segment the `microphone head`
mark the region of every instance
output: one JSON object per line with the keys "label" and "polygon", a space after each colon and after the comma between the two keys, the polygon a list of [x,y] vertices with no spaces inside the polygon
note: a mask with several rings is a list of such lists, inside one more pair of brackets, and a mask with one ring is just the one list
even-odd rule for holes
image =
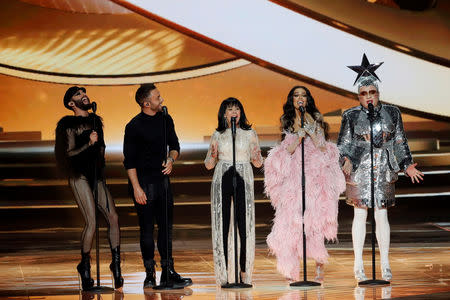
{"label": "microphone head", "polygon": [[167,106],[162,106],[162,111],[164,115],[167,115],[168,113]]}
{"label": "microphone head", "polygon": [[368,106],[369,112],[373,112],[374,111],[374,107],[372,103],[368,103]]}
{"label": "microphone head", "polygon": [[96,102],[92,102],[91,104],[92,110],[94,113],[97,111],[97,103]]}
{"label": "microphone head", "polygon": [[231,117],[231,128],[232,134],[235,134],[236,132],[236,117]]}
{"label": "microphone head", "polygon": [[299,107],[298,109],[303,113],[305,109],[305,107],[303,105],[304,102],[302,101],[298,101],[297,103]]}

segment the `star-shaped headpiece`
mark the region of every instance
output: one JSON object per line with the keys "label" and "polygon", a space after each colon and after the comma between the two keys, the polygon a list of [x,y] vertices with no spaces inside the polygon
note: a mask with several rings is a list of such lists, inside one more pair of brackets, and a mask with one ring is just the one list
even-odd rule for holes
{"label": "star-shaped headpiece", "polygon": [[373,76],[380,81],[381,81],[376,74],[375,71],[380,66],[384,63],[383,62],[375,64],[370,64],[365,54],[363,54],[362,62],[361,65],[357,66],[348,66],[348,69],[349,68],[358,73],[358,74],[355,80],[354,84],[361,78],[359,77]]}

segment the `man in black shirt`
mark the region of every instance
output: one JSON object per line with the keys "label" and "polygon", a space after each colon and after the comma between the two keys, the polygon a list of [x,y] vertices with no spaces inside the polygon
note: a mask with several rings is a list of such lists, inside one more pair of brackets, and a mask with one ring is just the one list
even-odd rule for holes
{"label": "man in black shirt", "polygon": [[[124,154],[124,165],[127,170],[129,181],[129,188],[138,214],[140,230],[140,241],[141,251],[146,272],[146,277],[144,281],[144,288],[156,286],[155,271],[153,231],[155,218],[158,226],[158,234],[157,245],[161,260],[162,271],[160,281],[161,285],[172,284],[176,287],[182,287],[191,285],[193,281],[189,278],[184,278],[174,271],[172,252],[173,199],[168,175],[171,173],[173,164],[179,155],[180,147],[171,116],[162,114],[162,104],[163,100],[158,90],[154,84],[142,84],[136,92],[135,99],[142,111],[126,125],[123,150]],[[169,149],[168,157],[164,157],[165,151],[164,147],[163,122],[166,122],[167,134],[167,141]],[[166,216],[166,190],[167,192],[167,221]]]}

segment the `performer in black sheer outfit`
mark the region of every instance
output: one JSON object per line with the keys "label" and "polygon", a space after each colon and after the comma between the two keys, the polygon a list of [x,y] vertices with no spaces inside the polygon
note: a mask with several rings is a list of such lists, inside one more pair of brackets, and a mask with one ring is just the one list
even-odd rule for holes
{"label": "performer in black sheer outfit", "polygon": [[96,213],[94,196],[93,192],[95,183],[97,184],[98,194],[98,205],[108,224],[108,235],[112,256],[110,268],[113,274],[115,288],[120,289],[123,285],[123,279],[121,275],[120,258],[120,231],[114,201],[106,185],[104,174],[105,161],[104,157],[105,151],[105,145],[103,137],[103,126],[102,119],[98,116],[88,112],[92,105],[86,93],[86,88],[74,86],[67,90],[63,99],[64,106],[74,114],[63,117],[58,123],[56,130],[55,153],[59,169],[63,171],[69,179],[69,183],[78,206],[85,220],[85,225],[81,239],[81,261],[77,267],[79,273],[82,290],[88,290],[93,287],[95,281],[91,278],[90,267],[90,252],[96,226]]}

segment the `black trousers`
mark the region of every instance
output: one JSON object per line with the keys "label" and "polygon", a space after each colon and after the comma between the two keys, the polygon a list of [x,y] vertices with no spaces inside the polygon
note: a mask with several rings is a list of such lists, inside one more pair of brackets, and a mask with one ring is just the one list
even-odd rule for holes
{"label": "black trousers", "polygon": [[[141,187],[145,192],[147,199],[147,203],[144,205],[137,203],[132,192],[135,207],[138,215],[140,231],[140,244],[143,261],[154,260],[154,252],[155,248],[153,235],[154,227],[154,222],[156,221],[158,228],[157,245],[160,256],[162,260],[172,259],[172,239],[173,217],[173,197],[168,176],[163,179],[150,182],[141,182]],[[167,185],[167,220],[166,220],[165,185]]]}
{"label": "black trousers", "polygon": [[[245,193],[245,184],[243,179],[237,172],[237,195],[234,204],[236,207],[237,213],[237,217],[240,241],[240,268],[242,272],[245,272],[246,256],[246,216]],[[228,248],[228,235],[229,231],[231,208],[231,200],[233,196],[233,167],[230,167],[224,174],[222,178],[222,207],[223,229],[223,240],[225,261],[228,262],[227,250]],[[232,219],[231,222],[235,222]]]}

